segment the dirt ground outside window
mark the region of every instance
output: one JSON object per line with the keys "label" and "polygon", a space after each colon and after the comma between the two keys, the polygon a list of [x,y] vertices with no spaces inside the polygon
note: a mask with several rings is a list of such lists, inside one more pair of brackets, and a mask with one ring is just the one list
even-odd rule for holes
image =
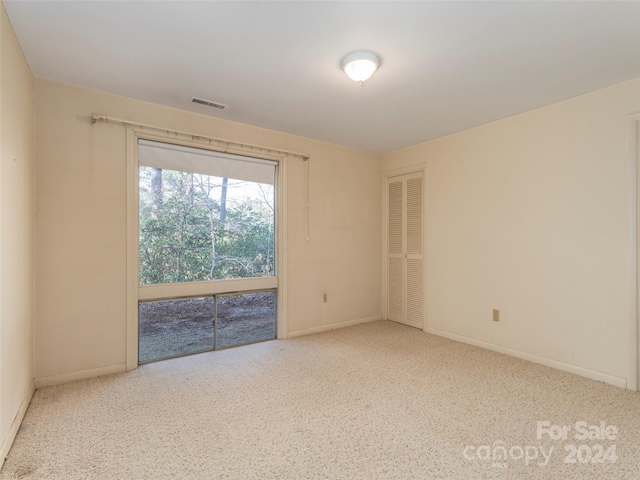
{"label": "dirt ground outside window", "polygon": [[[187,354],[214,349],[214,297],[206,297],[141,303],[139,307],[139,362],[143,363],[168,357]],[[272,339],[276,338],[275,291],[235,295],[218,295],[218,311],[216,341],[215,349],[217,349]]]}

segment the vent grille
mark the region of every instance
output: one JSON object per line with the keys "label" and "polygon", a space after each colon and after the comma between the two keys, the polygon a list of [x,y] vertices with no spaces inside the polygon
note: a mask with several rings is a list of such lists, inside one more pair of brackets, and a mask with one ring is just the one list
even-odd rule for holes
{"label": "vent grille", "polygon": [[194,103],[219,109],[223,110],[222,109],[226,108],[226,105],[206,100],[193,97],[190,102]]}

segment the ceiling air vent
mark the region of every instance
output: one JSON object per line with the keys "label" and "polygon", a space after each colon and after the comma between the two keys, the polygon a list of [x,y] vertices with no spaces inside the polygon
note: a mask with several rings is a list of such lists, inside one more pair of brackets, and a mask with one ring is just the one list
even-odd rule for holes
{"label": "ceiling air vent", "polygon": [[190,102],[206,106],[212,107],[223,110],[226,106],[226,105],[221,104],[193,97]]}

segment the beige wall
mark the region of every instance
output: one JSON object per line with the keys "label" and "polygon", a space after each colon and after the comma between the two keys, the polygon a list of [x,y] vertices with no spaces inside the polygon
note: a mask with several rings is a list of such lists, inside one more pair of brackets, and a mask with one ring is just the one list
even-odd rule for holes
{"label": "beige wall", "polygon": [[[101,124],[91,125],[89,116],[93,112],[177,130],[311,154],[311,236],[307,243],[306,191],[305,186],[306,166],[300,159],[288,162],[288,300],[289,332],[294,333],[341,323],[381,317],[380,213],[381,195],[380,157],[369,153],[89,90],[37,79],[35,83],[36,175],[36,221],[38,226],[36,240],[36,315],[35,328],[36,378],[63,378],[70,373],[100,369],[125,364],[126,308],[126,171],[125,128],[119,125]],[[328,304],[322,304],[322,292],[328,292]]]}
{"label": "beige wall", "polygon": [[[429,329],[559,362],[623,379],[628,376],[631,268],[629,179],[627,145],[628,114],[640,111],[640,79],[391,153],[383,157],[383,171],[426,163],[427,322]],[[501,309],[501,323],[492,323],[492,308]]]}
{"label": "beige wall", "polygon": [[33,123],[33,77],[17,42],[3,6],[0,4],[0,230],[0,425],[1,463],[12,441],[20,419],[14,421],[19,414],[21,405],[26,406],[32,392],[33,376],[33,345],[32,312],[33,279],[32,258],[33,204],[32,157]]}

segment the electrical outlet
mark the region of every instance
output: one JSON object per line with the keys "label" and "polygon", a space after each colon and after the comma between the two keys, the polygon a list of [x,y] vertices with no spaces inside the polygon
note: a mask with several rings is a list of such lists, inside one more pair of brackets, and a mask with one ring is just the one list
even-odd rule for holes
{"label": "electrical outlet", "polygon": [[327,303],[328,301],[328,295],[327,293],[323,293],[323,303]]}
{"label": "electrical outlet", "polygon": [[500,310],[496,309],[493,309],[493,321],[495,322],[499,322],[500,320]]}

